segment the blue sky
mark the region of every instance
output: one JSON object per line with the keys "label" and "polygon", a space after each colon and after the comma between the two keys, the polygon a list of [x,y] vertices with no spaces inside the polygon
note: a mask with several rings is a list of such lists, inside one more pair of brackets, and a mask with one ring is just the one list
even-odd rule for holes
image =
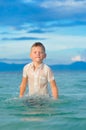
{"label": "blue sky", "polygon": [[4,59],[28,59],[29,57],[29,52],[31,45],[35,42],[39,41],[43,43],[45,45],[47,53],[47,57],[46,61],[50,63],[57,64],[68,64],[75,61],[86,61],[86,0],[0,0],[0,62]]}

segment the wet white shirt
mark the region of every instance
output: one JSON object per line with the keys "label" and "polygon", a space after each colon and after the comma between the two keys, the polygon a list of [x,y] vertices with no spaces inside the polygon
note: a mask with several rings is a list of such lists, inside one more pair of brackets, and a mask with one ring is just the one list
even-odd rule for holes
{"label": "wet white shirt", "polygon": [[51,82],[49,81],[54,80],[54,76],[52,71],[51,71],[50,67],[43,63],[35,70],[34,71],[34,67],[33,63],[33,62],[26,65],[25,66],[23,70],[23,77],[28,78],[29,93],[30,97],[32,95],[48,95],[49,94],[48,89],[48,82]]}

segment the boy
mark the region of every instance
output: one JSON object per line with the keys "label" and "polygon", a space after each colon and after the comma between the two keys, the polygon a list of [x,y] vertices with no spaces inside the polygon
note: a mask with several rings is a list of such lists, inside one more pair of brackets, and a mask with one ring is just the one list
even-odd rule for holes
{"label": "boy", "polygon": [[20,87],[20,94],[19,96],[20,98],[23,97],[27,84],[28,82],[29,90],[29,96],[35,96],[33,95],[42,96],[49,96],[48,87],[48,82],[50,83],[52,95],[54,99],[57,99],[58,97],[58,91],[55,80],[53,74],[51,70],[48,66],[43,63],[43,59],[46,58],[46,54],[44,45],[42,43],[38,42],[37,42],[33,44],[31,48],[30,55],[31,60],[32,58],[32,63],[30,63],[26,65],[25,66],[23,70],[23,76],[22,81]]}

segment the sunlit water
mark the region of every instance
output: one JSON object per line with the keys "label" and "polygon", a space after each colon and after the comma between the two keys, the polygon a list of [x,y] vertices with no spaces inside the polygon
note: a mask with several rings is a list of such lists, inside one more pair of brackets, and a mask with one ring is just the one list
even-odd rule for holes
{"label": "sunlit water", "polygon": [[59,98],[58,100],[54,100],[51,98],[43,98],[45,97],[39,98],[37,97],[29,98],[26,96],[22,99],[18,99],[19,91],[19,87],[21,80],[22,76],[22,72],[0,72],[0,130],[49,130],[86,130],[86,72],[80,71],[75,71],[65,72],[67,71],[57,72],[55,70],[55,76],[59,91]]}

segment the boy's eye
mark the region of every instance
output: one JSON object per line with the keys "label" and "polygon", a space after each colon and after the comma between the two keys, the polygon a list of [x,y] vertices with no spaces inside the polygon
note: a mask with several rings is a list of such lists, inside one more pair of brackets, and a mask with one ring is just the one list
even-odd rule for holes
{"label": "boy's eye", "polygon": [[35,50],[34,54],[39,53],[39,54],[43,54],[43,52],[36,52]]}
{"label": "boy's eye", "polygon": [[36,52],[35,50],[34,54],[38,53]]}

